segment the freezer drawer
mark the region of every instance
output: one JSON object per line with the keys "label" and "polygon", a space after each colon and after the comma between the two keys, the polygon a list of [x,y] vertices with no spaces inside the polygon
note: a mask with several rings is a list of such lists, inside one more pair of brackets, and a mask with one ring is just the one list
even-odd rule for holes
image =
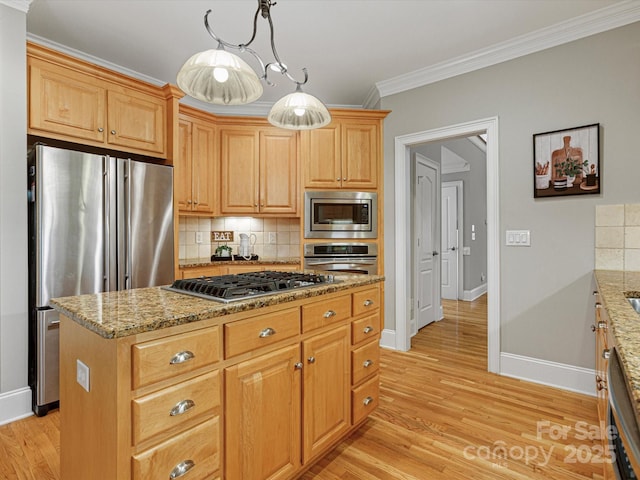
{"label": "freezer drawer", "polygon": [[36,404],[40,406],[59,401],[59,313],[54,310],[39,310],[36,317]]}

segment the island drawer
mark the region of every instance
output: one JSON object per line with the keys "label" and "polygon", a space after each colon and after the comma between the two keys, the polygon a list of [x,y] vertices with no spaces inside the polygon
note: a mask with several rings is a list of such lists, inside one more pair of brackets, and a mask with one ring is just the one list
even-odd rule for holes
{"label": "island drawer", "polygon": [[212,411],[216,407],[220,406],[220,375],[217,370],[197,377],[179,384],[133,400],[132,407],[133,443],[137,444],[157,434],[173,429],[179,429],[180,423]]}
{"label": "island drawer", "polygon": [[304,333],[316,329],[335,323],[348,318],[351,316],[351,295],[343,295],[343,296],[316,302],[302,306],[302,329]]}
{"label": "island drawer", "polygon": [[379,400],[379,377],[377,374],[375,377],[356,388],[352,389],[352,424],[356,424],[365,418],[377,407]]}
{"label": "island drawer", "polygon": [[227,358],[270,345],[284,339],[300,335],[300,313],[299,308],[290,308],[271,313],[260,315],[255,318],[224,324],[225,356]]}
{"label": "island drawer", "polygon": [[220,467],[219,431],[220,432],[219,418],[216,417],[200,424],[189,430],[177,435],[158,445],[132,457],[132,466],[133,480],[141,480],[179,478],[181,471],[188,471],[188,480],[200,480],[210,478]]}
{"label": "island drawer", "polygon": [[380,312],[376,312],[375,314],[359,319],[353,321],[351,325],[352,329],[351,336],[352,345],[355,345],[378,336],[380,332]]}
{"label": "island drawer", "polygon": [[377,341],[372,342],[354,350],[351,353],[352,384],[356,385],[365,379],[375,374],[379,368],[379,364],[380,348]]}
{"label": "island drawer", "polygon": [[364,313],[380,309],[380,290],[376,287],[359,292],[353,293],[353,315],[354,317]]}
{"label": "island drawer", "polygon": [[132,349],[132,381],[134,389],[162,380],[176,376],[219,361],[220,357],[220,335],[218,326],[207,328],[134,345]]}

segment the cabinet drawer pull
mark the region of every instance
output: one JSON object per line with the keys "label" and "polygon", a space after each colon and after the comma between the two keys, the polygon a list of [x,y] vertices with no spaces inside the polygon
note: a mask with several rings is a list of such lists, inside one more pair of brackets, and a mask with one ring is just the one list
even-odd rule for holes
{"label": "cabinet drawer pull", "polygon": [[324,318],[329,318],[333,317],[337,315],[335,311],[333,310],[329,310],[324,314]]}
{"label": "cabinet drawer pull", "polygon": [[365,335],[370,333],[374,330],[372,326],[366,326],[363,331]]}
{"label": "cabinet drawer pull", "polygon": [[179,402],[172,408],[170,412],[170,416],[175,416],[180,415],[185,413],[192,408],[195,407],[195,403],[192,399],[188,399]]}
{"label": "cabinet drawer pull", "polygon": [[372,360],[368,359],[367,360],[363,362],[363,367],[366,368],[367,368],[374,364],[374,362]]}
{"label": "cabinet drawer pull", "polygon": [[366,407],[374,401],[373,397],[369,396],[368,396],[364,399],[363,403]]}
{"label": "cabinet drawer pull", "polygon": [[368,307],[374,304],[374,301],[373,301],[369,299],[368,299],[363,302],[363,306]]}
{"label": "cabinet drawer pull", "polygon": [[276,332],[273,328],[269,327],[266,328],[260,332],[259,337],[260,338],[265,338],[276,334]]}
{"label": "cabinet drawer pull", "polygon": [[178,464],[177,464],[171,472],[169,478],[172,480],[181,477],[187,473],[195,466],[195,462],[191,460],[186,460]]}
{"label": "cabinet drawer pull", "polygon": [[195,354],[193,352],[186,350],[188,351],[183,351],[176,354],[171,358],[170,363],[170,364],[174,365],[175,364],[180,364],[195,358]]}

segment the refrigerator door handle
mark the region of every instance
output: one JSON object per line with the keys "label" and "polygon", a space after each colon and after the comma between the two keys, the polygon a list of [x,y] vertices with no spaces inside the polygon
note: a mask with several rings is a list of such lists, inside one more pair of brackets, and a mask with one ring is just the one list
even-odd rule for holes
{"label": "refrigerator door handle", "polygon": [[131,160],[129,159],[125,162],[126,168],[125,178],[126,192],[126,197],[125,202],[126,208],[125,231],[125,269],[124,288],[129,289],[131,288],[132,257],[131,253],[132,251],[131,241],[132,243],[131,234],[131,211],[132,189],[131,166]]}
{"label": "refrigerator door handle", "polygon": [[103,158],[103,216],[104,221],[103,236],[103,254],[104,271],[103,278],[103,291],[109,291],[110,279],[110,204],[111,202],[110,195],[109,164],[109,157],[104,156]]}

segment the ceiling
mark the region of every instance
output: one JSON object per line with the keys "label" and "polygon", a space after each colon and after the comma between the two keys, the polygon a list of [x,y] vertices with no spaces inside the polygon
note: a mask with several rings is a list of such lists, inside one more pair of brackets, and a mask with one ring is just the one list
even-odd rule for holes
{"label": "ceiling", "polygon": [[[309,81],[304,90],[317,96],[329,106],[368,107],[382,96],[528,53],[617,26],[592,27],[603,18],[620,17],[620,11],[637,13],[640,2],[625,0],[279,0],[272,8],[276,44],[280,57],[294,76],[300,78],[302,66],[309,69]],[[217,46],[204,28],[203,19],[205,11],[211,8],[210,24],[218,36],[230,43],[246,43],[250,37],[253,15],[258,5],[258,0],[34,0],[27,11],[28,38],[85,57],[159,84],[175,83],[177,71],[191,54]],[[277,87],[267,88],[255,108],[266,107],[294,89],[294,85],[283,78],[276,78]],[[268,23],[259,16],[257,40],[251,46],[269,61]],[[220,112],[223,106],[209,109]],[[186,102],[201,106],[196,100]]]}

